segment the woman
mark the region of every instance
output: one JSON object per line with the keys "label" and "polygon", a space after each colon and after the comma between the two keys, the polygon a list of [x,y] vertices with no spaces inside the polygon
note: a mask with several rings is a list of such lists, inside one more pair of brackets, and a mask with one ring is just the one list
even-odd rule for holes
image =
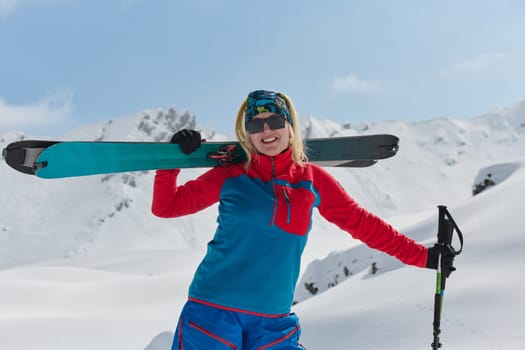
{"label": "woman", "polygon": [[[307,162],[295,109],[290,99],[282,93],[259,90],[250,93],[239,109],[236,122],[236,134],[249,159],[245,163],[212,168],[196,179],[179,186],[176,182],[180,169],[157,171],[154,184],[152,212],[159,217],[170,218],[195,213],[219,201],[218,227],[205,255],[195,274],[189,290],[189,299],[180,316],[172,349],[304,349],[299,343],[300,327],[296,315],[290,312],[300,268],[300,260],[312,223],[312,212],[315,207],[322,216],[371,247],[389,254],[410,265],[436,268],[439,248],[428,249],[398,232],[382,220],[359,206],[327,171],[316,165]],[[174,135],[171,142],[179,143],[184,153],[190,153],[200,147],[201,138],[199,132],[183,129]]]}

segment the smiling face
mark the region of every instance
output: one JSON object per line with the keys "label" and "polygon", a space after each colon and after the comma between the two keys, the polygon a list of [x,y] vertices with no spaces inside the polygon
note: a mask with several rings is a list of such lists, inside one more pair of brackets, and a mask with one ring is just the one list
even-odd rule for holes
{"label": "smiling face", "polygon": [[[288,122],[285,122],[284,128],[275,129],[271,129],[267,122],[264,125],[264,129],[260,132],[249,134],[249,140],[255,148],[257,152],[269,156],[275,156],[281,153],[289,147],[290,141],[290,127]],[[265,112],[255,116],[254,119],[263,120],[273,116],[275,113]]]}

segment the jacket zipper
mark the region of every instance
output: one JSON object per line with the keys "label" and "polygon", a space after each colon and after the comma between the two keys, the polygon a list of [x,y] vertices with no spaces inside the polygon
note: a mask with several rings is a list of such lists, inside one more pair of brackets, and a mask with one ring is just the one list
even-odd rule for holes
{"label": "jacket zipper", "polygon": [[274,204],[273,209],[270,226],[274,226],[276,217],[277,216],[278,198],[276,189],[275,178],[275,157],[271,157],[272,175],[272,191],[274,198]]}
{"label": "jacket zipper", "polygon": [[287,214],[288,212],[287,219],[287,224],[290,224],[291,216],[291,204],[290,199],[287,193],[285,188],[282,188],[283,195],[286,201],[287,205]]}
{"label": "jacket zipper", "polygon": [[[271,157],[272,173],[272,190],[274,197],[274,204],[271,221],[270,226],[274,226],[277,215],[278,207],[278,199],[277,190],[275,182],[276,177],[275,172],[275,157]],[[285,189],[283,187],[282,192],[287,204],[287,224],[290,224],[291,216],[291,204],[290,199]]]}

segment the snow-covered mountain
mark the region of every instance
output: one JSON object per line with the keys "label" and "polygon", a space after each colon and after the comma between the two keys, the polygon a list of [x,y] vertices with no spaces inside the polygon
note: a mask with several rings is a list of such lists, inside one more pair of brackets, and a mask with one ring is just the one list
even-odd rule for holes
{"label": "snow-covered mountain", "polygon": [[[81,349],[160,349],[169,341],[193,271],[215,229],[216,206],[193,216],[171,220],[157,219],[149,213],[153,172],[141,172],[56,180],[44,180],[17,173],[0,162],[0,190],[3,198],[0,207],[0,348],[7,349]],[[330,169],[349,193],[361,204],[416,239],[429,244],[435,239],[438,203],[448,205],[467,236],[464,256],[458,257],[458,271],[451,280],[446,302],[455,315],[444,321],[444,333],[451,336],[446,348],[517,349],[525,346],[525,334],[514,323],[523,324],[525,314],[519,298],[523,293],[523,283],[513,281],[523,265],[521,254],[525,240],[521,239],[519,221],[524,181],[523,162],[525,155],[525,106],[524,102],[468,120],[442,118],[418,122],[394,121],[350,125],[309,117],[301,120],[305,137],[320,137],[380,133],[391,133],[400,136],[402,146],[397,156],[365,169]],[[302,318],[304,343],[310,349],[403,349],[427,346],[431,340],[432,272],[406,267],[361,245],[317,215],[303,261],[303,274],[298,285],[296,310]],[[65,134],[63,139],[164,141],[180,127],[199,128],[208,140],[234,139],[232,135],[221,135],[199,125],[192,113],[170,109],[149,111],[83,127]],[[3,130],[0,134],[0,148],[18,139],[37,137]],[[472,196],[473,188],[488,177],[495,183],[477,196]],[[180,181],[197,176],[202,170],[184,170]],[[498,319],[481,322],[483,307]],[[370,269],[374,261],[378,271],[371,276]],[[493,273],[496,283],[489,283]]]}

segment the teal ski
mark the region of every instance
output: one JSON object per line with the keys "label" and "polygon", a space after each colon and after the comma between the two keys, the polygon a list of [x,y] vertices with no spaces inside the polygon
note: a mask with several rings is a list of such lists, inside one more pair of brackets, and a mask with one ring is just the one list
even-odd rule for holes
{"label": "teal ski", "polygon": [[[178,144],[151,142],[113,142],[24,140],[9,144],[3,151],[3,157],[10,166],[20,172],[47,179],[123,172],[161,169],[213,167],[224,164],[239,163],[246,159],[245,153],[237,142],[203,142],[200,148],[190,155],[183,154]],[[305,140],[309,161],[324,166],[353,167],[363,167],[373,165],[379,160],[394,156],[397,152],[399,139],[390,134],[311,139]]]}

